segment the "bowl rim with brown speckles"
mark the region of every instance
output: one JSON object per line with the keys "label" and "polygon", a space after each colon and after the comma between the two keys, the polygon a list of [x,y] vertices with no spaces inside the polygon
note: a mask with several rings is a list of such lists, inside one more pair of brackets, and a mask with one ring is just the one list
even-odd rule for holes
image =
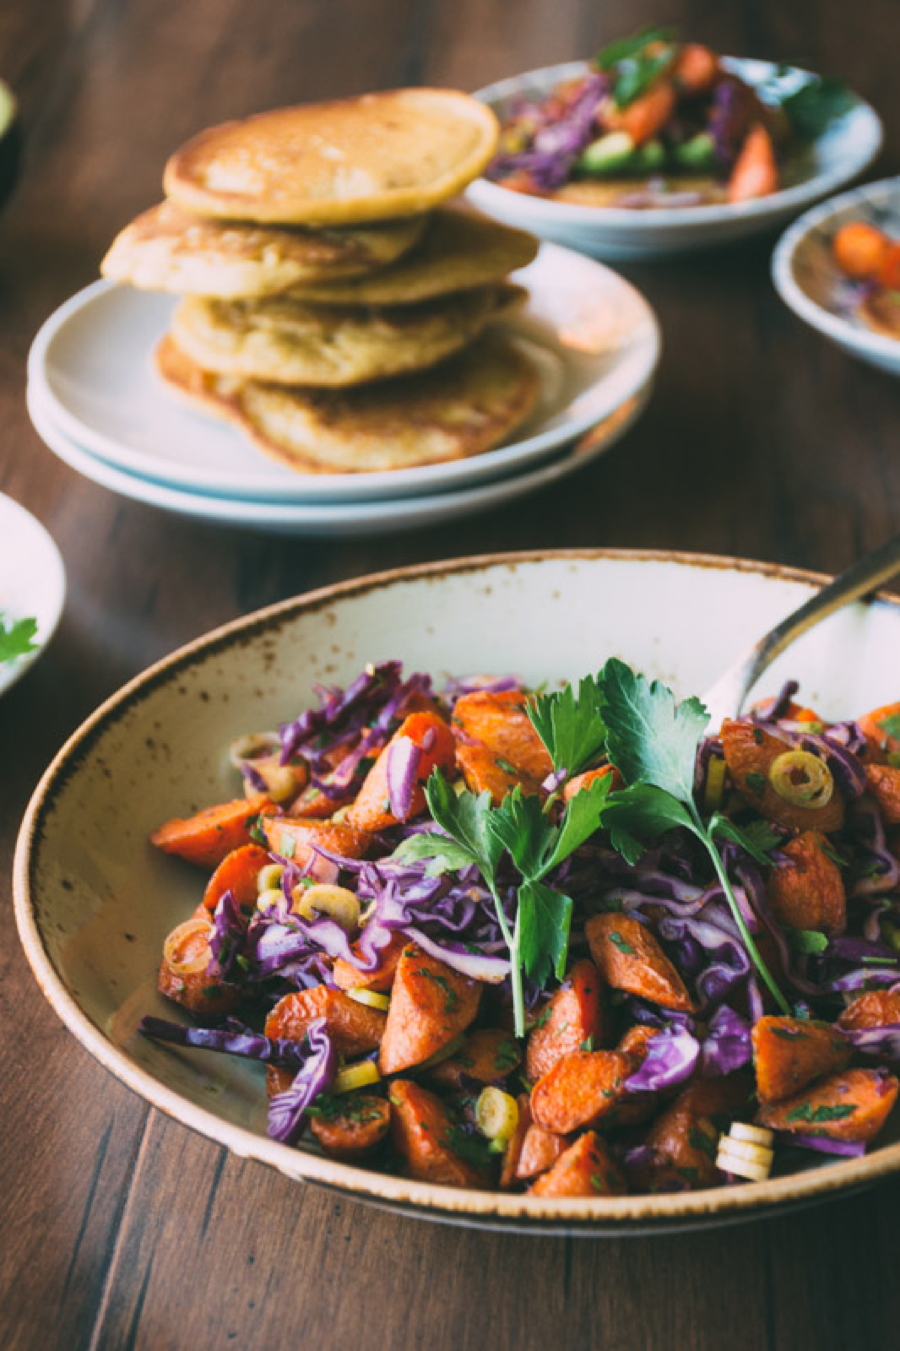
{"label": "bowl rim with brown speckles", "polygon": [[[103,732],[151,690],[206,657],[292,620],[295,616],[326,608],[334,600],[361,595],[394,583],[540,561],[611,559],[672,563],[753,573],[784,581],[820,585],[829,578],[807,570],[725,556],[665,550],[600,548],[541,550],[475,556],[394,569],[324,587],[265,608],[210,631],[147,668],[103,702],[66,741],[43,775],[26,810],[16,847],[13,878],[15,914],[23,949],[45,997],[82,1046],[119,1080],[160,1111],[245,1158],[257,1160],[294,1179],[306,1181],[417,1217],[518,1232],[598,1235],[669,1232],[714,1224],[727,1224],[801,1206],[868,1185],[900,1169],[900,1144],[886,1145],[871,1154],[764,1181],[692,1192],[565,1199],[449,1187],[410,1180],[284,1145],[228,1121],[168,1088],[107,1038],[67,990],[46,949],[37,918],[33,874],[42,827],[57,792]],[[900,611],[900,598],[880,593],[877,600]]]}

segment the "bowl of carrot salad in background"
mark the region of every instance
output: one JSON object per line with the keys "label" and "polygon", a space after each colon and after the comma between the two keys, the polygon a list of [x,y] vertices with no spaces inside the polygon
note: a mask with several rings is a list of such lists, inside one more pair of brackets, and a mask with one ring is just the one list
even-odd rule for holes
{"label": "bowl of carrot salad in background", "polygon": [[785,234],[773,254],[773,280],[784,301],[803,319],[848,353],[891,373],[900,373],[900,180],[888,179],[861,186],[821,204],[801,217]]}
{"label": "bowl of carrot salad in background", "polygon": [[[157,1106],[248,1158],[421,1215],[513,1227],[625,1232],[732,1219],[821,1197],[900,1167],[896,1068],[900,1051],[900,708],[889,680],[900,658],[900,608],[886,600],[852,607],[807,635],[772,669],[770,698],[714,729],[691,690],[815,585],[806,575],[720,559],[601,552],[467,560],[348,583],[241,620],[163,661],[99,709],[50,766],[23,823],[14,875],[19,932],[44,990],[70,1029],[106,1067]],[[508,616],[542,614],[541,652],[526,623]],[[852,646],[880,659],[833,666]],[[478,674],[458,678],[462,646]]]}
{"label": "bowl of carrot salad in background", "polygon": [[679,41],[671,30],[658,27],[608,45],[589,62],[575,62],[526,73],[476,92],[499,116],[502,128],[498,155],[469,193],[476,205],[506,220],[517,220],[539,233],[601,256],[626,257],[681,250],[736,238],[781,222],[850,179],[870,163],[881,144],[881,124],[872,109],[841,84],[786,65],[722,56],[700,43]]}

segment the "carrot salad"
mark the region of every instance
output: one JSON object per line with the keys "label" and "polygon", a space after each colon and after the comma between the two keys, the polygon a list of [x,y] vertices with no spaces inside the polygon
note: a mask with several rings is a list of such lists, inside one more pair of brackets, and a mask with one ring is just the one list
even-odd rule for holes
{"label": "carrot salad", "polygon": [[637,208],[680,207],[749,200],[770,195],[788,182],[805,148],[853,106],[853,97],[840,83],[784,67],[755,84],[737,72],[733,64],[705,45],[679,40],[672,29],[652,27],[608,45],[587,64],[583,74],[559,83],[547,96],[514,100],[505,112],[498,155],[486,171],[488,177],[510,189],[580,204]]}
{"label": "carrot salad", "polygon": [[551,692],[532,691],[513,680],[455,680],[442,689],[394,661],[368,667],[347,689],[322,688],[319,704],[274,732],[247,736],[231,748],[242,795],[158,827],[152,844],[199,867],[196,909],[166,938],[158,987],[191,1021],[146,1017],[139,1030],[158,1041],[251,1057],[265,1065],[269,1133],[277,1140],[433,1183],[565,1197],[685,1190],[746,1182],[863,1152],[882,1129],[898,1096],[900,1016],[900,703],[833,724],[795,702],[794,683],[747,715],[711,730],[705,708],[611,658],[598,674]]}

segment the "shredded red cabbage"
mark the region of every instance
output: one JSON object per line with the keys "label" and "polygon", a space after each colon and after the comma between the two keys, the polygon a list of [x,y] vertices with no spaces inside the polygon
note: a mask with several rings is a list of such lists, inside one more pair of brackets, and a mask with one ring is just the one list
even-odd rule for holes
{"label": "shredded red cabbage", "polygon": [[269,1101],[267,1130],[271,1138],[283,1143],[293,1144],[300,1138],[306,1123],[306,1112],[317,1097],[330,1089],[337,1070],[337,1056],[323,1017],[309,1023],[306,1036],[310,1052],[288,1089],[273,1096]]}

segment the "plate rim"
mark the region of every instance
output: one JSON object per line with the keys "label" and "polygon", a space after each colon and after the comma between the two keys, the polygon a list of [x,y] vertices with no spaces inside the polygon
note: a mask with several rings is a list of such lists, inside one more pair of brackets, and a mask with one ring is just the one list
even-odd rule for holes
{"label": "plate rim", "polygon": [[794,262],[801,247],[809,235],[839,213],[857,202],[870,202],[894,190],[900,207],[900,174],[862,184],[817,204],[794,221],[780,238],[773,252],[771,263],[771,273],[773,284],[784,303],[800,318],[817,330],[846,348],[853,348],[857,353],[890,358],[900,369],[900,339],[866,329],[855,328],[849,321],[827,309],[809,296],[794,277]]}
{"label": "plate rim", "polygon": [[[465,484],[512,476],[520,468],[541,461],[580,436],[652,379],[659,366],[662,348],[662,329],[652,305],[638,288],[607,265],[564,245],[541,239],[538,253],[529,268],[542,261],[549,272],[557,259],[592,272],[599,269],[607,286],[611,285],[637,307],[635,327],[641,327],[641,343],[646,349],[643,361],[633,375],[591,411],[554,429],[537,430],[529,436],[475,456],[402,470],[349,474],[294,475],[285,467],[284,492],[301,502],[366,501],[397,497],[398,477],[403,496],[425,496]],[[76,292],[47,316],[33,339],[27,360],[27,377],[51,403],[58,427],[73,441],[124,472],[208,496],[250,500],[244,489],[220,492],[168,477],[163,469],[141,469],[122,460],[124,444],[96,430],[70,410],[50,385],[48,366],[51,347],[69,322],[103,302],[106,295],[130,292],[140,304],[145,295],[160,295],[101,278]],[[251,455],[273,463],[236,428],[227,427]],[[251,500],[280,502],[284,497],[275,484],[262,495]],[[512,336],[532,341],[526,329],[517,329],[514,315],[508,326]],[[601,388],[609,375],[605,374],[591,382],[590,390]],[[145,451],[129,452],[136,461],[152,458]],[[620,352],[624,358],[631,344]]]}
{"label": "plate rim", "polygon": [[[757,219],[762,220],[802,208],[849,182],[873,162],[884,144],[884,123],[874,107],[856,91],[850,91],[855,99],[852,114],[862,114],[868,124],[868,137],[857,153],[840,167],[821,172],[768,196],[743,202],[679,208],[655,207],[636,211],[632,208],[591,206],[539,197],[526,197],[526,201],[534,204],[534,216],[524,214],[522,220],[534,219],[535,225],[545,208],[544,224],[594,227],[602,232],[604,225],[614,232],[627,226],[631,233],[640,225],[643,236],[663,235],[677,225],[693,226],[706,224],[721,227]],[[587,60],[576,60],[537,68],[493,82],[473,91],[473,96],[493,107],[494,102],[516,91],[517,87],[538,76],[560,80],[576,75],[588,65]],[[467,190],[473,201],[487,211],[496,191],[505,194],[499,201],[507,202],[511,191],[481,175]],[[760,58],[723,56],[723,63],[737,72],[750,64],[776,71],[779,63]],[[788,71],[809,75],[816,73],[791,64]]]}
{"label": "plate rim", "polygon": [[[50,569],[52,601],[46,620],[38,620],[37,645],[35,649],[10,663],[0,664],[0,696],[14,686],[44,653],[57,630],[64,610],[67,592],[67,575],[61,551],[45,525],[24,505],[6,493],[0,492],[0,522],[4,513],[8,512],[27,522],[26,528],[30,530],[44,551],[40,564],[41,569]],[[5,606],[0,607],[4,614],[9,614]]]}
{"label": "plate rim", "polygon": [[[388,499],[280,503],[237,498],[219,498],[147,480],[107,463],[53,426],[49,413],[35,406],[37,397],[30,382],[26,390],[26,405],[35,430],[50,450],[73,470],[106,490],[160,510],[166,510],[224,526],[309,529],[331,525],[335,531],[364,534],[368,526],[384,527],[391,522],[398,528],[418,528],[470,509],[485,510],[501,506],[542,487],[549,487],[611,450],[642,415],[653,394],[653,378],[560,455],[515,474],[447,492]],[[604,436],[603,428],[627,408],[626,416]],[[84,461],[101,469],[101,475],[89,473]]]}
{"label": "plate rim", "polygon": [[[333,1186],[359,1199],[412,1207],[419,1218],[455,1218],[476,1228],[483,1216],[492,1224],[524,1224],[535,1232],[597,1233],[597,1225],[636,1222],[661,1231],[677,1220],[692,1228],[712,1217],[753,1218],[773,1213],[782,1202],[801,1202],[866,1185],[900,1169],[900,1143],[885,1146],[868,1156],[829,1163],[825,1167],[738,1187],[719,1187],[704,1191],[619,1197],[551,1198],[445,1187],[379,1173],[284,1145],[227,1121],[161,1083],[100,1031],[68,992],[45,949],[37,922],[31,875],[39,851],[41,826],[53,810],[54,795],[94,743],[143,696],[171,679],[197,659],[218,654],[233,643],[281,626],[296,616],[388,586],[416,580],[554,560],[624,560],[743,572],[815,587],[830,579],[826,574],[769,562],[677,550],[570,548],[478,555],[397,568],[336,583],[278,602],[214,628],[149,666],[108,697],[66,740],[44,772],[28,804],[16,842],[13,871],[13,901],[19,937],[38,984],[57,1016],[88,1052],[117,1079],[167,1115],[237,1154],[274,1167],[290,1178]],[[884,605],[900,612],[900,597],[880,591],[873,600],[855,604]]]}

